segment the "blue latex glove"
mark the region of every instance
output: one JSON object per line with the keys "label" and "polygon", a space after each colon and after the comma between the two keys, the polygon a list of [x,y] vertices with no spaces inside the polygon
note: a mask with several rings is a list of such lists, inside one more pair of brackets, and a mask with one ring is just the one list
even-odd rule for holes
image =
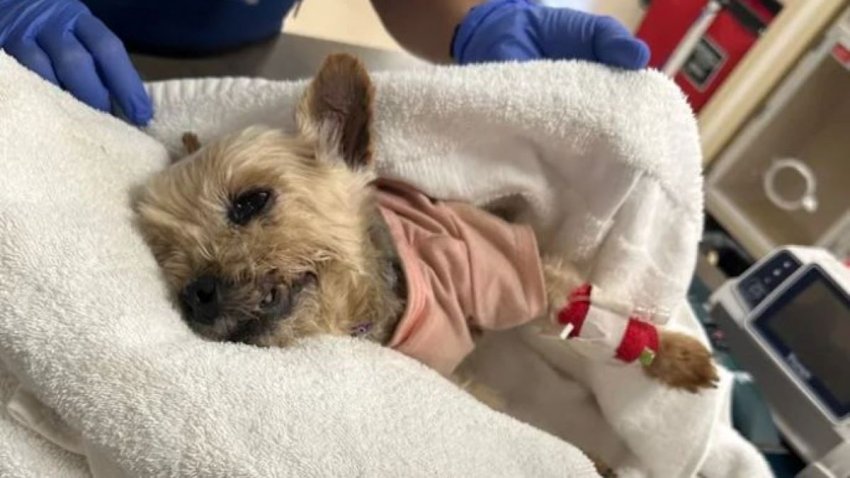
{"label": "blue latex glove", "polygon": [[152,105],[139,76],[132,65],[121,41],[81,3],[75,0],[0,0],[0,47],[22,64],[44,78],[65,89],[82,101],[99,110],[111,111],[112,99],[127,119],[137,125],[145,125],[152,118]]}
{"label": "blue latex glove", "polygon": [[527,0],[490,0],[472,9],[459,26],[452,44],[452,56],[458,63],[465,64],[491,61],[548,59],[581,59],[629,69],[639,69],[645,67],[649,59],[649,50],[646,44],[632,35],[623,25],[610,17],[595,15],[569,9],[544,7]]}

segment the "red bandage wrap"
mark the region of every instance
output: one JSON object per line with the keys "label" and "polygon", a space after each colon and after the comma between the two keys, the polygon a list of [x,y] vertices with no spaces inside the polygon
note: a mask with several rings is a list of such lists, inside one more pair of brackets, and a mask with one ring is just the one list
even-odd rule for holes
{"label": "red bandage wrap", "polygon": [[616,357],[625,362],[631,362],[638,359],[644,351],[648,349],[655,353],[659,351],[659,341],[657,329],[654,325],[635,318],[631,316],[622,340],[616,351]]}
{"label": "red bandage wrap", "polygon": [[558,314],[558,322],[563,325],[572,324],[573,329],[568,336],[572,338],[580,334],[582,325],[586,319],[590,306],[590,300],[592,289],[591,284],[584,284],[574,290],[570,295],[568,303]]}
{"label": "red bandage wrap", "polygon": [[590,284],[583,284],[570,293],[567,305],[558,312],[557,322],[565,327],[560,338],[568,339],[579,338],[584,345],[597,343],[598,351],[622,362],[630,363],[639,360],[645,366],[650,364],[659,350],[659,336],[655,325],[648,321],[644,321],[628,312],[629,308],[605,295]]}

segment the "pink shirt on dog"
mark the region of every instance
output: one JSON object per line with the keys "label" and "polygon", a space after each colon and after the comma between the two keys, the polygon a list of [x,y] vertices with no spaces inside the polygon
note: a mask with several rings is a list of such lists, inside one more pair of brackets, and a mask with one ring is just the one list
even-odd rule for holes
{"label": "pink shirt on dog", "polygon": [[380,180],[378,184],[378,204],[391,232],[405,271],[408,293],[407,308],[390,342],[390,346],[407,355],[415,358],[445,375],[449,375],[474,348],[470,327],[485,329],[505,329],[523,324],[539,316],[546,305],[545,289],[535,235],[529,227],[510,223],[465,203],[435,201],[408,185],[394,181]]}

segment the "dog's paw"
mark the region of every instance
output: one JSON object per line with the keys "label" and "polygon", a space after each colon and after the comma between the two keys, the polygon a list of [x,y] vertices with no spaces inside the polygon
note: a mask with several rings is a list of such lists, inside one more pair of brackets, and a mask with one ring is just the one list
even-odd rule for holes
{"label": "dog's paw", "polygon": [[651,364],[644,368],[649,376],[661,381],[672,387],[695,393],[701,389],[710,388],[716,388],[719,377],[710,352],[703,344],[693,337],[681,333],[661,330],[659,334],[659,350]]}

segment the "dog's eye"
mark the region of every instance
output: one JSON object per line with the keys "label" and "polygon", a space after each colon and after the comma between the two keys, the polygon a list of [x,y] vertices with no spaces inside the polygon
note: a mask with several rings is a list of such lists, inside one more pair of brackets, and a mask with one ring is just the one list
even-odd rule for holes
{"label": "dog's eye", "polygon": [[272,194],[271,191],[264,189],[255,189],[239,194],[233,201],[228,214],[230,221],[237,225],[245,225],[268,208]]}

